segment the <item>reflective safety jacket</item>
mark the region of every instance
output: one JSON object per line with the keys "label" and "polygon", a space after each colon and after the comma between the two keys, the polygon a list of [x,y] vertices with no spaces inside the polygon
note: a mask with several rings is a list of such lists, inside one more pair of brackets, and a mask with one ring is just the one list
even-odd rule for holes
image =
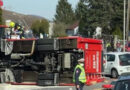
{"label": "reflective safety jacket", "polygon": [[78,69],[78,67],[81,71],[80,76],[79,74],[79,78],[78,78],[81,83],[85,83],[86,81],[86,77],[84,68],[80,65],[77,65],[74,71],[73,77],[73,81],[75,84],[75,77],[76,69]]}

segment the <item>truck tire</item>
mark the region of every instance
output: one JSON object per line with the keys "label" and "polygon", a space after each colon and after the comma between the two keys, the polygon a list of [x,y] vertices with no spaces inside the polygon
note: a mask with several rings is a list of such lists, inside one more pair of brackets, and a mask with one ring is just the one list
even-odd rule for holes
{"label": "truck tire", "polygon": [[6,68],[4,74],[5,76],[5,82],[15,82],[15,77],[12,69],[7,68],[7,70]]}
{"label": "truck tire", "polygon": [[22,81],[22,71],[20,70],[15,70],[13,71],[15,78],[15,79],[17,83],[21,83]]}
{"label": "truck tire", "polygon": [[54,86],[54,80],[38,80],[37,82],[38,86]]}
{"label": "truck tire", "polygon": [[54,73],[40,73],[38,76],[38,80],[54,80]]}
{"label": "truck tire", "polygon": [[0,72],[0,83],[5,83],[6,81],[5,77],[6,78],[5,76],[5,72]]}

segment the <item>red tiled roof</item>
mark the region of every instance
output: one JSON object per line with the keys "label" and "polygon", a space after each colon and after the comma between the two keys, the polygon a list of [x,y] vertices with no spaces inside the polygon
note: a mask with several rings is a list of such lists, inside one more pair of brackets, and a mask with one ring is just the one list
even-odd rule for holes
{"label": "red tiled roof", "polygon": [[79,27],[79,21],[76,22],[67,28],[67,29],[72,30],[74,30],[78,25]]}

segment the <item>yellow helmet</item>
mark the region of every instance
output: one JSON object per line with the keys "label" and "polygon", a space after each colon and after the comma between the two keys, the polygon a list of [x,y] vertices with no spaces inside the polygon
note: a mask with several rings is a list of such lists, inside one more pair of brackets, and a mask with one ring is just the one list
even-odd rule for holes
{"label": "yellow helmet", "polygon": [[14,22],[10,22],[10,27],[14,27],[15,25],[15,23]]}
{"label": "yellow helmet", "polygon": [[20,26],[18,26],[17,29],[20,29]]}

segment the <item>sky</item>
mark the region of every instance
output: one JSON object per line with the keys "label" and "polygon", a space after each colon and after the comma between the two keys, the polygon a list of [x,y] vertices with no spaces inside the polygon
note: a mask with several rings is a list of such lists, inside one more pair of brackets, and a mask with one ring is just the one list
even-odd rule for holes
{"label": "sky", "polygon": [[[54,17],[56,10],[56,5],[57,5],[59,0],[3,0],[4,5],[3,8],[6,8],[4,9],[9,10],[24,14],[35,15],[41,16],[46,18],[47,19],[52,21]],[[72,5],[73,10],[76,6],[79,0],[68,0],[69,3],[72,4]]]}

